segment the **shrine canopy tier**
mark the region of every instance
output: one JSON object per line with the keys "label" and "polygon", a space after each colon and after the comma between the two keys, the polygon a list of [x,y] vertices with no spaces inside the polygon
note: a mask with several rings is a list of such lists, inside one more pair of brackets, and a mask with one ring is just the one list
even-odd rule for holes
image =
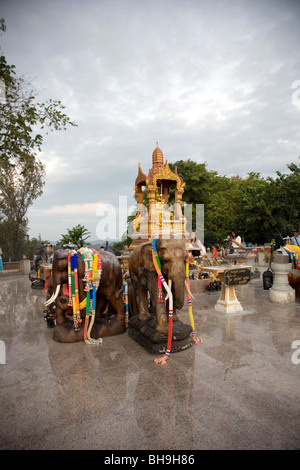
{"label": "shrine canopy tier", "polygon": [[178,175],[176,166],[174,173],[169,166],[168,161],[164,162],[163,153],[159,147],[156,147],[152,154],[152,168],[148,171],[148,176],[142,171],[140,163],[138,165],[138,175],[135,182],[135,195],[138,203],[143,205],[143,188],[146,188],[147,199],[149,204],[162,201],[166,204],[169,204],[170,190],[171,186],[175,186],[175,202],[181,203],[182,195],[184,191],[185,184],[180,176]]}
{"label": "shrine canopy tier", "polygon": [[[182,213],[181,206],[181,202],[185,184],[177,172],[177,168],[172,172],[167,160],[164,164],[164,159],[162,150],[157,145],[152,154],[152,166],[146,175],[142,170],[140,163],[138,165],[138,175],[135,181],[135,195],[138,205],[138,213],[133,238],[143,238],[149,240],[158,235],[182,236],[186,237],[186,220]],[[141,208],[145,203],[148,207],[147,221],[143,220],[143,211]],[[173,207],[166,207],[170,202],[171,188],[174,188],[174,196]]]}

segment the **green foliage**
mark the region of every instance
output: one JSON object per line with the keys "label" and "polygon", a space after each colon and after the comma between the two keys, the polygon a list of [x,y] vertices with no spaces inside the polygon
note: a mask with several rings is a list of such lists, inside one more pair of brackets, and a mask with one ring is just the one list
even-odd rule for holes
{"label": "green foliage", "polygon": [[49,130],[65,130],[67,125],[75,125],[64,112],[64,107],[61,102],[50,99],[45,103],[37,103],[35,100],[35,94],[31,82],[27,79],[17,76],[15,70],[15,66],[7,64],[5,57],[1,54],[0,59],[0,78],[2,82],[2,90],[4,85],[4,95],[1,100],[0,107],[0,132],[1,154],[1,162],[13,165],[17,162],[21,163],[27,160],[29,156],[35,156],[35,151],[40,151],[44,139],[40,131],[46,127]]}
{"label": "green foliage", "polygon": [[[42,131],[45,127],[49,130],[65,130],[68,125],[75,125],[64,112],[64,107],[60,101],[50,100],[45,103],[36,103],[35,98],[35,93],[29,80],[17,76],[14,65],[7,64],[5,57],[0,55],[0,88],[1,92],[0,99],[0,244],[2,248],[13,261],[21,258],[23,246],[27,239],[27,219],[26,215],[29,207],[38,196],[42,195],[45,176],[45,166],[37,157],[37,152],[41,151],[43,140]],[[0,19],[0,30],[5,31],[5,21]]]}
{"label": "green foliage", "polygon": [[85,241],[90,237],[90,232],[83,226],[79,224],[77,225],[71,229],[67,229],[67,233],[61,236],[60,240],[58,242],[59,245],[62,245],[67,244],[71,242],[77,246],[80,243],[81,246],[87,246],[90,244]]}
{"label": "green foliage", "polygon": [[[215,171],[208,171],[205,163],[197,163],[187,159],[170,164],[171,171],[176,171],[186,184],[182,199],[184,203],[191,204],[193,208],[193,215],[192,230],[195,231],[195,218],[196,204],[204,204],[204,225],[205,245],[209,247],[216,243],[223,245],[224,240],[235,228],[246,243],[254,243],[263,244],[275,238],[278,246],[282,243],[282,238],[290,234],[293,227],[299,227],[300,213],[300,166],[293,163],[286,166],[290,172],[283,174],[277,171],[276,178],[263,178],[259,173],[251,172],[244,178],[237,176],[229,177],[220,175]],[[171,187],[169,204],[174,204],[175,185]],[[120,246],[130,245],[131,239],[120,242]],[[128,226],[136,214],[127,217]]]}
{"label": "green foliage", "polygon": [[41,236],[40,234],[38,238],[34,237],[32,239],[28,240],[25,241],[22,252],[26,257],[28,259],[33,260],[35,248],[38,245],[44,245],[48,243],[50,241],[46,240],[42,240]]}
{"label": "green foliage", "polygon": [[[207,201],[208,192],[210,185],[214,178],[218,173],[214,171],[208,171],[206,168],[206,163],[196,163],[189,159],[185,161],[181,160],[169,165],[173,172],[177,167],[177,173],[183,180],[185,182],[185,186],[182,200],[188,203],[201,204],[205,204]],[[173,204],[174,200],[170,199],[170,203]]]}
{"label": "green foliage", "polygon": [[250,173],[247,179],[241,181],[239,188],[240,197],[243,205],[243,212],[239,218],[244,224],[244,233],[247,238],[257,241],[265,241],[265,235],[268,234],[269,238],[276,235],[279,240],[290,233],[293,226],[299,224],[300,208],[300,167],[294,164],[286,165],[291,172],[287,174],[277,173],[277,178],[263,178],[257,173]]}
{"label": "green foliage", "polygon": [[224,238],[234,229],[238,230],[245,242],[254,243],[264,243],[275,237],[280,241],[285,236],[291,233],[292,226],[299,226],[300,194],[300,167],[295,164],[287,165],[290,173],[284,174],[277,172],[277,178],[264,178],[258,173],[250,172],[246,178],[220,176],[216,171],[208,171],[204,163],[198,164],[190,160],[184,161],[180,160],[169,166],[174,170],[176,165],[178,173],[186,184],[183,201],[193,205],[204,204],[204,223],[205,243],[208,247],[215,243],[223,244]]}
{"label": "green foliage", "polygon": [[229,178],[225,176],[221,176],[215,171],[209,171],[206,167],[206,163],[196,163],[188,159],[186,162],[181,160],[169,165],[174,172],[176,166],[178,174],[186,184],[185,186],[182,200],[187,203],[192,205],[192,211],[193,219],[192,230],[195,230],[195,218],[196,204],[204,204],[204,208],[205,214],[204,219],[205,243],[209,246],[215,243],[221,243],[231,230],[232,224],[235,222],[237,206],[239,206],[238,189],[239,177]]}
{"label": "green foliage", "polygon": [[[126,244],[129,247],[132,242],[132,238],[128,235],[125,232],[122,237],[120,241],[116,242],[113,243],[113,247],[115,250],[117,256],[121,254]],[[128,223],[130,222],[129,220]]]}

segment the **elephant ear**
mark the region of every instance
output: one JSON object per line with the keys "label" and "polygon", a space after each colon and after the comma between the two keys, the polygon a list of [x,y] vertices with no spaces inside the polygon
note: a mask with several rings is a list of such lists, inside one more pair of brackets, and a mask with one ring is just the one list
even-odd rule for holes
{"label": "elephant ear", "polygon": [[141,256],[142,264],[146,270],[151,272],[155,272],[155,267],[153,262],[152,253],[152,245],[151,243],[149,244],[145,244],[141,249]]}

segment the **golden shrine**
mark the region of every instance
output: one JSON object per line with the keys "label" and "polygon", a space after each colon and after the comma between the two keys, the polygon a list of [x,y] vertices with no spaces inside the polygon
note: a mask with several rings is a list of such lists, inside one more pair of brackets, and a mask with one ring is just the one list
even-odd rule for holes
{"label": "golden shrine", "polygon": [[[186,227],[187,220],[182,213],[181,206],[181,202],[185,184],[177,172],[177,166],[174,172],[170,169],[167,159],[165,163],[162,150],[157,146],[152,153],[152,168],[148,171],[148,176],[142,171],[140,163],[138,165],[138,175],[135,181],[134,189],[138,207],[138,211],[133,223],[133,230],[131,237],[133,240],[129,250],[131,250],[144,241],[151,240],[156,236],[180,238],[186,237],[188,234]],[[169,205],[170,189],[175,186],[175,200],[173,205]],[[144,202],[144,196],[143,187],[146,191],[146,199]]]}

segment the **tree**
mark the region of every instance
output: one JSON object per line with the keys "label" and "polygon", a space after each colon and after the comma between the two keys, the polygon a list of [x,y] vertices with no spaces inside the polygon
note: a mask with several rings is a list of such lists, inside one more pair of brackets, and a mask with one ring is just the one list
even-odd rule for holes
{"label": "tree", "polygon": [[286,165],[291,172],[287,174],[282,174],[277,170],[277,178],[262,178],[259,173],[250,172],[247,179],[240,181],[239,190],[240,197],[243,207],[242,215],[238,219],[240,224],[243,224],[245,233],[252,242],[262,243],[275,237],[282,242],[283,237],[290,233],[293,226],[299,224],[300,208],[300,167],[295,164]]}
{"label": "tree", "polygon": [[90,244],[85,241],[91,236],[89,235],[91,235],[85,227],[79,224],[77,225],[71,229],[67,229],[67,233],[65,235],[61,235],[61,237],[59,241],[58,242],[59,245],[62,245],[67,244],[71,242],[75,244],[76,245],[81,244],[81,246],[86,245],[86,246]]}
{"label": "tree", "polygon": [[211,182],[218,173],[214,171],[208,171],[206,168],[206,163],[196,163],[189,159],[185,161],[183,160],[176,161],[174,164],[170,164],[170,167],[173,172],[176,166],[178,174],[183,180],[186,184],[185,185],[184,191],[182,199],[184,202],[197,204],[205,204],[208,200],[209,189]]}
{"label": "tree", "polygon": [[[2,246],[3,252],[13,260],[20,259],[22,252],[22,245],[26,239],[27,229],[27,220],[26,215],[29,207],[37,197],[41,195],[43,190],[45,174],[45,165],[37,158],[37,153],[41,151],[43,140],[42,129],[46,128],[51,131],[56,130],[65,130],[68,125],[76,126],[64,112],[64,107],[61,102],[50,99],[45,103],[36,102],[35,93],[30,80],[17,76],[14,65],[8,65],[5,57],[1,54],[0,59],[0,190],[0,246]],[[5,31],[5,24],[3,18],[0,22],[0,29]]]}
{"label": "tree", "polygon": [[[191,204],[193,208],[193,220],[192,229],[195,230],[195,212],[196,204],[204,204],[204,241],[207,246],[217,243],[223,244],[225,237],[230,234],[233,229],[237,230],[245,242],[256,243],[265,243],[275,239],[278,245],[282,243],[282,238],[291,233],[293,227],[299,228],[300,212],[300,167],[293,163],[288,165],[289,173],[283,175],[277,170],[275,178],[263,178],[260,173],[250,172],[245,179],[237,175],[232,177],[222,176],[214,171],[208,171],[205,163],[196,163],[189,159],[186,161],[182,160],[169,164],[173,172],[177,166],[177,172],[186,184],[182,199],[183,203]],[[171,187],[169,203],[174,205],[174,188]],[[134,216],[127,217],[128,226]]]}
{"label": "tree", "polygon": [[[238,190],[240,182],[240,178],[237,176],[229,178],[225,176],[215,175],[211,180],[207,196],[207,202],[205,205],[205,242],[208,246],[216,243],[223,244],[225,238],[230,235],[232,230],[237,229],[240,231],[237,222],[237,217],[243,213],[243,208],[239,197]],[[243,230],[239,233],[243,234]]]}
{"label": "tree", "polygon": [[229,178],[225,176],[221,176],[215,171],[209,171],[206,167],[206,163],[196,163],[188,159],[186,162],[181,160],[169,165],[173,171],[177,167],[178,174],[186,184],[184,190],[182,201],[192,205],[192,210],[193,222],[192,227],[195,231],[195,213],[197,204],[204,204],[204,222],[205,244],[210,245],[218,242],[221,243],[235,219],[237,211],[236,204],[239,205],[237,194],[238,178]]}
{"label": "tree", "polygon": [[272,187],[272,191],[274,198],[274,202],[272,214],[273,223],[272,224],[275,230],[281,237],[286,235],[291,232],[294,227],[299,228],[300,212],[300,166],[292,163],[287,166],[290,171],[288,174],[283,174],[278,171],[276,172],[277,176],[276,180],[271,180]]}
{"label": "tree", "polygon": [[183,200],[191,205],[204,204],[204,222],[205,242],[208,246],[217,242],[222,244],[224,239],[234,228],[238,231],[246,242],[263,243],[275,238],[279,241],[286,235],[291,233],[292,226],[298,226],[300,217],[300,167],[295,164],[287,165],[289,173],[284,175],[277,171],[277,178],[264,178],[258,173],[250,172],[245,179],[238,176],[228,177],[219,175],[214,171],[207,171],[205,162],[200,164],[189,160],[176,162],[169,166],[173,169],[177,166],[178,173],[186,183]]}

